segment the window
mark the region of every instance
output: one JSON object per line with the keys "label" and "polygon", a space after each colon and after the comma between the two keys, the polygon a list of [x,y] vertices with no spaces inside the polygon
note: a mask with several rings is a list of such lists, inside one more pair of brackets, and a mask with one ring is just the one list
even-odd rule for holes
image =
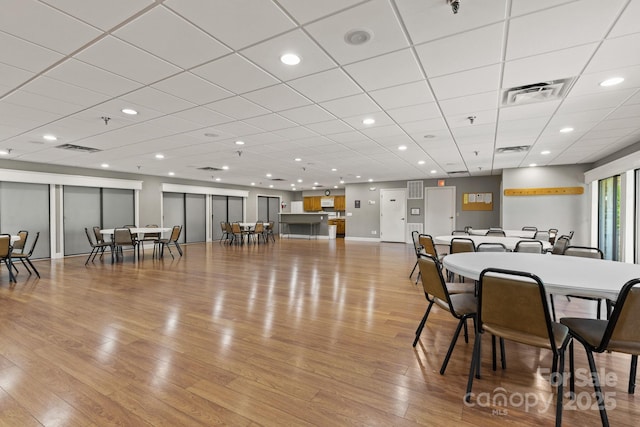
{"label": "window", "polygon": [[612,260],[620,260],[621,255],[620,222],[620,203],[621,197],[620,193],[621,185],[621,176],[617,175],[599,181],[598,206],[598,246],[604,253],[605,259]]}

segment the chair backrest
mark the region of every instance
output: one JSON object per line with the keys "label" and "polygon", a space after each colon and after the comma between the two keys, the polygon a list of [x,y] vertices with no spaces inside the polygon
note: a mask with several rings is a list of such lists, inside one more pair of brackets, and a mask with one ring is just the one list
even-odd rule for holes
{"label": "chair backrest", "polygon": [[84,227],[86,235],[91,247],[93,248],[95,245],[92,238],[91,239],[91,235],[87,227]]}
{"label": "chair backrest", "polygon": [[563,235],[558,238],[554,243],[551,253],[557,255],[561,255],[565,252],[566,247],[570,245],[570,239],[566,236]]}
{"label": "chair backrest", "polygon": [[237,222],[235,222],[231,224],[232,228],[232,232],[235,234],[240,234],[242,231],[239,223]]}
{"label": "chair backrest", "polygon": [[420,234],[418,237],[418,241],[422,249],[426,253],[437,259],[440,259],[436,249],[432,236],[428,234]]}
{"label": "chair backrest", "polygon": [[544,348],[557,349],[543,283],[538,277],[530,273],[499,269],[487,268],[480,274],[478,309],[478,329],[513,341]]}
{"label": "chair backrest", "polygon": [[0,259],[5,258],[9,256],[11,251],[11,235],[7,234],[0,234]]}
{"label": "chair backrest", "polygon": [[269,221],[268,223],[267,230],[269,234],[273,234],[274,225],[274,221]]}
{"label": "chair backrest", "polygon": [[254,233],[263,233],[264,231],[264,223],[262,222],[256,222],[255,226],[254,227]]}
{"label": "chair backrest", "polygon": [[543,254],[543,245],[542,241],[538,240],[522,240],[517,242],[513,252],[521,252],[532,253]]}
{"label": "chair backrest", "polygon": [[533,226],[523,226],[521,230],[524,231],[532,231],[536,232],[538,231],[537,227]]}
{"label": "chair backrest", "polygon": [[[157,232],[148,232],[144,233],[144,239],[146,240],[159,239],[161,234],[160,230]],[[158,228],[160,227],[156,224],[149,224],[144,226],[146,227],[144,228]]]}
{"label": "chair backrest", "polygon": [[411,234],[414,250],[417,256],[420,252],[422,250],[422,246],[419,241],[419,237],[420,233],[419,232],[415,230],[411,232]]}
{"label": "chair backrest", "polygon": [[12,252],[15,253],[19,253],[23,252],[28,236],[28,231],[24,230],[20,230],[17,235],[18,235],[20,239],[16,241],[12,244],[13,248]]}
{"label": "chair backrest", "polygon": [[220,224],[221,230],[224,234],[227,230],[226,229],[226,223],[227,225],[226,221],[220,221]]}
{"label": "chair backrest", "polygon": [[229,233],[233,234],[233,231],[232,224],[228,222],[225,222],[225,229],[227,233]]}
{"label": "chair backrest", "polygon": [[455,237],[451,239],[450,250],[450,254],[466,252],[476,252],[475,244],[473,240],[468,238]]}
{"label": "chair backrest", "polygon": [[114,241],[115,245],[133,245],[134,238],[129,228],[126,228],[114,228]]}
{"label": "chair backrest", "polygon": [[172,232],[169,240],[175,243],[179,239],[181,232],[182,227],[181,225],[177,225],[172,228]]}
{"label": "chair backrest", "polygon": [[101,228],[98,226],[94,226],[93,229],[94,236],[97,243],[103,243],[104,241],[104,237],[102,233],[100,232]]}
{"label": "chair backrest", "polygon": [[466,231],[468,230],[453,230],[451,234],[452,235],[468,235],[470,234]]}
{"label": "chair backrest", "polygon": [[491,243],[485,242],[487,243],[482,243],[477,246],[476,249],[477,252],[507,252],[508,250],[504,244],[500,243]]}
{"label": "chair backrest", "polygon": [[505,237],[506,235],[504,231],[503,230],[493,229],[489,229],[485,234],[485,236],[494,236]]}
{"label": "chair backrest", "polygon": [[537,240],[545,241],[549,241],[550,237],[549,231],[537,231],[534,236],[533,238]]}
{"label": "chair backrest", "polygon": [[596,247],[576,246],[567,246],[562,254],[564,255],[582,257],[598,259],[604,259],[603,251]]}
{"label": "chair backrest", "polygon": [[[35,249],[37,242],[38,241],[40,232],[38,232],[40,231],[36,232],[35,237],[32,242],[31,246],[28,253],[27,252],[27,257],[31,257]],[[88,230],[84,229],[87,231],[87,235],[89,235]]]}
{"label": "chair backrest", "polygon": [[443,275],[441,266],[438,260],[432,256],[427,254],[421,253],[418,257],[418,264],[422,283],[425,294],[447,302],[451,307],[449,295]]}
{"label": "chair backrest", "polygon": [[632,279],[623,286],[616,303],[599,347],[597,351],[609,350],[622,352],[630,354],[638,354],[638,349],[640,346],[640,289],[640,279]]}

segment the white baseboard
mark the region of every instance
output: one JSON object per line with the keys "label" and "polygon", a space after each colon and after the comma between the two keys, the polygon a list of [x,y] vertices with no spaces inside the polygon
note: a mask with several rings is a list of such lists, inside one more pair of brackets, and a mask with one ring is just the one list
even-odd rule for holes
{"label": "white baseboard", "polygon": [[380,243],[380,239],[378,238],[358,237],[345,237],[345,240],[354,241],[359,241],[376,242]]}

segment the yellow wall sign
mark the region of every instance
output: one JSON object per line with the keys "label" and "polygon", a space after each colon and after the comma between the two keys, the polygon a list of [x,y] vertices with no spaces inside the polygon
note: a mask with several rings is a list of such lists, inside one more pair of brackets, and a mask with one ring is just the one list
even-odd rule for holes
{"label": "yellow wall sign", "polygon": [[533,188],[511,189],[504,189],[504,196],[526,196],[549,195],[580,195],[584,193],[584,187],[551,187],[549,188]]}

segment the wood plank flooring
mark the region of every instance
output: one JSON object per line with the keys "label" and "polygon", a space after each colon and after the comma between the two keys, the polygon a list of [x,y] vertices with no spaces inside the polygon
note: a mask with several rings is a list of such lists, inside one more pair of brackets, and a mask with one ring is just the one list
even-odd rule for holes
{"label": "wood plank flooring", "polygon": [[[445,376],[438,372],[457,321],[441,310],[433,309],[417,348],[411,346],[415,330],[427,306],[422,291],[407,277],[416,258],[410,245],[330,240],[283,239],[271,244],[232,246],[209,243],[185,245],[183,258],[152,259],[150,249],[142,261],[134,262],[129,251],[122,262],[111,265],[109,255],[84,267],[85,257],[36,261],[43,279],[28,275],[21,266],[17,284],[9,284],[7,270],[0,268],[0,426],[143,426],[280,425],[444,426],[553,425],[555,415],[554,394],[549,382],[550,353],[507,342],[507,370],[491,371],[489,338],[484,340],[483,377],[473,385],[479,396],[471,407],[463,403],[472,346],[459,339]],[[618,377],[604,386],[617,407],[608,412],[612,426],[636,426],[640,407],[626,391],[630,356],[611,353],[596,356],[599,370]],[[564,425],[600,425],[598,410],[585,409],[593,399],[592,387],[577,387],[582,400],[572,403],[565,400]],[[595,308],[593,302],[555,297],[558,315],[591,315]],[[501,391],[511,400],[507,407],[487,404]],[[587,368],[583,349],[576,345],[577,368]],[[519,397],[540,402],[526,409]],[[553,399],[546,411],[541,401]]]}

